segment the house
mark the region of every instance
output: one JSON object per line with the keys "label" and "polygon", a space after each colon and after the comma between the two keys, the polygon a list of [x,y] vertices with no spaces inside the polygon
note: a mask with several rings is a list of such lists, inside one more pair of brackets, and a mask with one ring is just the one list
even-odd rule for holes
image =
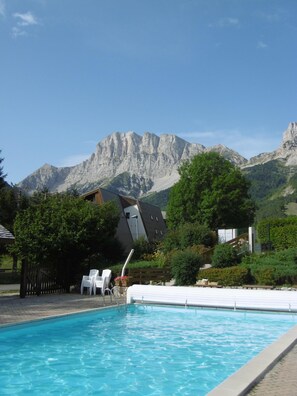
{"label": "house", "polygon": [[82,195],[82,198],[100,205],[106,202],[111,201],[115,202],[120,212],[120,218],[116,232],[116,236],[121,243],[126,253],[130,251],[133,246],[133,242],[142,237],[151,242],[162,240],[166,232],[166,227],[161,210],[159,207],[143,202],[130,197],[126,197],[99,187],[98,189],[88,192]]}
{"label": "house", "polygon": [[15,240],[15,238],[12,233],[5,228],[5,227],[0,224],[0,243],[6,243],[4,244],[13,243]]}

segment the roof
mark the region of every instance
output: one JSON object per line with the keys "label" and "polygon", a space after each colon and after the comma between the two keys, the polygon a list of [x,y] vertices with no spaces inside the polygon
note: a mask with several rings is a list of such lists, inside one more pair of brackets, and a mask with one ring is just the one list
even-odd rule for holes
{"label": "roof", "polygon": [[2,242],[9,243],[14,242],[15,238],[12,233],[5,228],[5,227],[0,224],[0,241]]}

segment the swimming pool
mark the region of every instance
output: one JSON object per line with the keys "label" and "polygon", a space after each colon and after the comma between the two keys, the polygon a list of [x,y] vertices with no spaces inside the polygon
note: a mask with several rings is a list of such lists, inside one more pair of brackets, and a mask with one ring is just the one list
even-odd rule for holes
{"label": "swimming pool", "polygon": [[24,325],[10,326],[0,330],[0,382],[2,395],[48,394],[75,395],[205,395],[211,390],[297,323],[296,315],[207,309],[202,309],[138,305],[132,305],[126,307],[110,308],[89,313],[72,315],[54,320],[46,320]]}

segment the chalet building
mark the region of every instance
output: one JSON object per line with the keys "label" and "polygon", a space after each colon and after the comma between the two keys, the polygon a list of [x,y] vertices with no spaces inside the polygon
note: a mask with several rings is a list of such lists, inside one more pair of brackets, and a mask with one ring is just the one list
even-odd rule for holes
{"label": "chalet building", "polygon": [[6,244],[13,243],[15,239],[12,233],[5,228],[5,227],[0,224],[0,243],[4,243]]}
{"label": "chalet building", "polygon": [[82,198],[100,205],[106,202],[111,201],[115,202],[120,211],[120,219],[117,229],[116,236],[121,243],[126,253],[130,251],[133,245],[133,242],[141,237],[143,237],[150,242],[162,240],[166,232],[166,226],[160,208],[156,206],[128,197],[122,196],[102,188],[99,188],[82,195]]}

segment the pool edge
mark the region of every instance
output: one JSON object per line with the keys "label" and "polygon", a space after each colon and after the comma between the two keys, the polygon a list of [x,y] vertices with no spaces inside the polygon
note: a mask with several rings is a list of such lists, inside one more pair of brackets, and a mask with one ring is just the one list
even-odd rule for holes
{"label": "pool edge", "polygon": [[93,308],[89,308],[81,310],[74,311],[56,314],[55,315],[41,316],[34,319],[25,320],[21,320],[17,322],[11,323],[6,323],[0,324],[0,330],[15,327],[19,327],[30,324],[30,323],[35,324],[35,323],[49,321],[61,318],[65,318],[81,314],[86,314],[97,311],[111,309],[116,309],[127,306],[127,305],[128,304],[124,303],[123,304],[115,305],[110,305],[99,307]]}
{"label": "pool edge", "polygon": [[266,348],[259,354],[252,359],[245,365],[207,394],[207,396],[220,396],[224,395],[233,396],[242,396],[247,395],[252,388],[261,381],[261,380],[275,365],[279,361],[297,344],[297,324],[273,343]]}

